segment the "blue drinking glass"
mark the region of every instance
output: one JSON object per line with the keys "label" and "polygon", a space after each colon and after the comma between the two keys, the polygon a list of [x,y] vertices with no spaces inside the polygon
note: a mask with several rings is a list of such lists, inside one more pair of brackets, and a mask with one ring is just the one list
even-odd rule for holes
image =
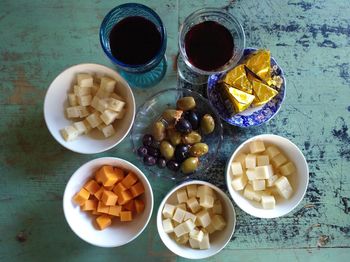
{"label": "blue drinking glass", "polygon": [[[153,86],[159,82],[164,77],[167,68],[167,64],[165,55],[167,40],[166,30],[158,14],[153,10],[145,5],[134,3],[126,3],[118,6],[112,9],[104,18],[100,28],[100,43],[105,53],[111,61],[117,68],[119,72],[129,83],[132,87],[148,87]],[[159,32],[161,37],[161,46],[158,52],[151,60],[144,64],[130,65],[132,64],[126,64],[116,59],[112,54],[110,46],[109,37],[111,31],[116,24],[125,18],[130,17],[131,16],[140,16],[150,21],[155,25]]]}

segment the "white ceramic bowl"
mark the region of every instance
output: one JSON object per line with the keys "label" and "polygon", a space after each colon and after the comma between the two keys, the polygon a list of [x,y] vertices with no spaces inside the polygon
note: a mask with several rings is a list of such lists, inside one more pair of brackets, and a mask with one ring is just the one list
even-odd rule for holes
{"label": "white ceramic bowl", "polygon": [[[109,157],[95,159],[84,164],[75,172],[67,183],[63,198],[63,208],[65,217],[70,227],[76,235],[90,244],[101,247],[114,247],[121,246],[130,242],[140,235],[147,225],[151,217],[153,208],[153,194],[151,186],[145,175],[135,166],[129,162],[122,159]],[[81,210],[79,206],[75,204],[72,200],[74,196],[93,175],[95,171],[103,165],[108,165],[117,166],[135,173],[143,184],[145,189],[145,193],[142,196],[145,203],[145,209],[141,214],[137,214],[131,222],[121,222],[116,219],[113,220],[112,225],[101,231],[96,229],[93,224],[93,219],[96,217],[86,212]]]}
{"label": "white ceramic bowl", "polygon": [[[229,160],[226,167],[226,181],[228,189],[235,203],[245,212],[253,216],[261,218],[276,218],[285,215],[293,210],[302,200],[307,190],[309,179],[309,171],[307,162],[303,154],[297,146],[289,140],[283,137],[271,134],[263,134],[250,138],[240,145],[232,155]],[[248,200],[243,196],[242,191],[239,192],[233,189],[231,185],[232,177],[230,174],[230,164],[240,153],[249,153],[249,143],[255,140],[261,140],[267,145],[276,145],[287,158],[295,164],[297,171],[295,175],[290,175],[288,178],[294,191],[293,195],[290,199],[286,200],[280,197],[276,197],[276,205],[275,209],[265,210],[262,208],[261,204],[254,201]]]}
{"label": "white ceramic bowl", "polygon": [[[234,232],[236,221],[236,216],[234,208],[231,201],[225,193],[217,187],[210,183],[198,180],[192,180],[181,184],[172,189],[165,197],[161,203],[158,210],[157,217],[157,226],[158,232],[163,242],[167,247],[170,250],[177,255],[185,258],[192,259],[202,259],[207,258],[216,254],[224,248],[230,240]],[[210,235],[210,248],[206,250],[192,249],[190,246],[177,244],[175,240],[171,238],[168,234],[164,232],[162,224],[162,211],[164,207],[165,203],[173,204],[177,203],[176,196],[176,191],[186,186],[191,184],[206,185],[210,187],[215,191],[223,206],[224,214],[224,218],[227,224],[225,228],[221,231],[217,231]]]}
{"label": "white ceramic bowl", "polygon": [[[136,109],[134,95],[128,83],[115,71],[105,66],[97,64],[78,64],[67,69],[60,73],[53,81],[50,85],[45,96],[44,109],[44,116],[47,127],[55,140],[68,149],[77,153],[92,154],[103,152],[115,146],[125,138],[131,129],[134,120]],[[68,92],[72,87],[75,82],[77,73],[82,73],[84,72],[90,73],[95,75],[111,77],[117,81],[116,89],[121,96],[126,100],[127,111],[123,119],[118,120],[118,128],[116,128],[116,134],[108,138],[104,138],[102,134],[98,130],[94,130],[87,135],[79,136],[76,140],[67,142],[62,137],[60,133],[61,129],[69,125],[72,125],[73,121],[65,117],[65,109],[68,105],[67,96]]]}

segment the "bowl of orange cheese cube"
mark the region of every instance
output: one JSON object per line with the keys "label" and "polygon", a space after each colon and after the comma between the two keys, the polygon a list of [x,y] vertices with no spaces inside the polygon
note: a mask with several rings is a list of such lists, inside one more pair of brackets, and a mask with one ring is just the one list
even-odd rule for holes
{"label": "bowl of orange cheese cube", "polygon": [[88,162],[79,168],[72,176],[68,182],[64,193],[63,202],[63,206],[65,217],[71,229],[82,239],[91,244],[102,247],[112,247],[121,246],[128,243],[140,235],[147,225],[150,219],[153,208],[153,193],[149,182],[144,174],[135,166],[129,162],[122,159],[110,157],[103,157]]}
{"label": "bowl of orange cheese cube", "polygon": [[245,212],[256,217],[263,218],[273,218],[285,215],[293,210],[302,200],[307,190],[309,179],[309,171],[307,162],[303,154],[296,145],[289,140],[280,136],[269,134],[264,134],[250,138],[239,146],[228,161],[226,169],[226,181],[229,192],[237,205]]}

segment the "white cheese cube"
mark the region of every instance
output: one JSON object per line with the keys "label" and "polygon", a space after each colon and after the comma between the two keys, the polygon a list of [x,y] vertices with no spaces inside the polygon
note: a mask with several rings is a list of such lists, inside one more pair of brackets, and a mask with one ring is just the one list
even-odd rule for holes
{"label": "white cheese cube", "polygon": [[101,79],[100,88],[105,91],[109,93],[112,93],[114,90],[116,82],[115,80],[108,77],[102,77]]}
{"label": "white cheese cube", "polygon": [[79,111],[77,106],[73,106],[75,107],[67,107],[66,109],[67,117],[70,118],[78,118],[79,116]]}
{"label": "white cheese cube", "polygon": [[196,223],[195,222],[197,218],[196,215],[195,215],[190,212],[186,211],[185,214],[183,221],[185,221],[189,219],[193,221],[192,222]]}
{"label": "white cheese cube", "polygon": [[87,108],[88,107],[82,106],[77,106],[77,109],[79,113],[79,117],[81,118],[85,118],[86,117],[90,114]]}
{"label": "white cheese cube", "polygon": [[108,104],[106,100],[104,99],[100,99],[99,98],[98,103],[96,110],[97,110],[102,113],[106,110],[107,110],[108,106]]}
{"label": "white cheese cube", "polygon": [[259,201],[259,197],[253,189],[252,185],[247,185],[244,190],[243,195],[246,199],[252,200]]}
{"label": "white cheese cube", "polygon": [[166,203],[164,206],[163,211],[162,209],[162,213],[164,217],[165,218],[172,218],[175,210],[177,208],[173,205],[169,204]]}
{"label": "white cheese cube", "polygon": [[181,235],[180,237],[177,237],[175,234],[175,241],[180,244],[183,245],[185,245],[189,240],[189,234],[185,234]]}
{"label": "white cheese cube", "polygon": [[203,250],[205,249],[209,249],[210,247],[209,235],[207,232],[206,235],[205,233],[201,242],[199,242],[199,249]]}
{"label": "white cheese cube", "polygon": [[92,100],[92,96],[90,95],[86,95],[82,96],[78,96],[77,98],[79,105],[84,106],[88,106],[90,105]]}
{"label": "white cheese cube", "polygon": [[98,127],[97,125],[97,129],[101,131],[102,131],[103,128],[107,127],[107,125],[103,123],[101,123]]}
{"label": "white cheese cube", "polygon": [[183,235],[187,233],[185,232],[183,223],[182,223],[178,225],[173,229],[173,230],[175,234],[177,237],[181,237]]}
{"label": "white cheese cube", "polygon": [[186,203],[182,203],[177,205],[176,204],[176,208],[180,208],[185,211],[187,210]]}
{"label": "white cheese cube", "polygon": [[199,241],[192,238],[190,238],[189,241],[191,248],[195,249],[199,249],[200,246],[200,242]]}
{"label": "white cheese cube", "polygon": [[266,180],[266,187],[270,187],[274,186],[275,182],[279,177],[279,175],[274,175],[272,176]]}
{"label": "white cheese cube", "polygon": [[254,200],[258,201],[259,202],[261,201],[261,197],[264,196],[268,196],[272,194],[268,191],[264,190],[260,191],[254,191],[255,193]]}
{"label": "white cheese cube", "polygon": [[110,94],[110,97],[116,99],[120,101],[123,101],[124,103],[124,99],[119,95],[115,93]]}
{"label": "white cheese cube", "polygon": [[222,214],[222,205],[220,200],[216,200],[214,203],[213,208],[212,207],[213,214]]}
{"label": "white cheese cube", "polygon": [[97,83],[93,83],[93,86],[91,88],[91,95],[93,96],[97,95],[96,94],[99,89],[99,85]]}
{"label": "white cheese cube", "polygon": [[279,153],[280,155],[280,152],[278,148],[274,146],[269,146],[268,148],[267,146],[266,152],[268,155],[270,159],[271,159],[278,155]]}
{"label": "white cheese cube", "polygon": [[239,176],[243,174],[243,171],[242,166],[240,162],[232,162],[230,166],[231,174],[234,176]]}
{"label": "white cheese cube", "polygon": [[193,197],[189,198],[191,199],[188,199],[186,203],[187,203],[187,205],[192,212],[195,213],[201,209],[201,208],[198,201],[197,202],[197,198]]}
{"label": "white cheese cube", "polygon": [[186,233],[188,233],[192,231],[195,227],[195,226],[194,222],[190,219],[186,220],[186,221],[181,224],[183,224],[183,228]]}
{"label": "white cheese cube", "polygon": [[80,122],[76,122],[73,124],[74,128],[76,128],[78,132],[79,135],[83,134],[87,132],[87,129],[85,125],[84,121],[78,121]]}
{"label": "white cheese cube", "polygon": [[257,166],[263,166],[268,165],[270,164],[269,157],[268,155],[258,155],[257,158]]}
{"label": "white cheese cube", "polygon": [[262,196],[261,198],[261,202],[264,209],[274,209],[275,207],[276,202],[274,196]]}
{"label": "white cheese cube", "polygon": [[196,214],[197,218],[197,220],[202,227],[206,227],[211,223],[211,219],[209,213],[205,210],[204,210],[200,211],[200,212]]}
{"label": "white cheese cube", "polygon": [[287,159],[284,155],[280,153],[281,154],[279,154],[273,158],[272,157],[271,162],[276,169],[283,165],[283,164],[287,163],[288,160]]}
{"label": "white cheese cube", "polygon": [[248,179],[249,180],[251,181],[257,179],[256,176],[255,168],[253,169],[247,169],[246,171],[246,175]]}
{"label": "white cheese cube", "polygon": [[190,184],[192,185],[187,185],[186,188],[187,193],[188,197],[189,198],[196,197],[197,193],[197,185],[195,184]]}
{"label": "white cheese cube", "polygon": [[117,112],[118,114],[116,118],[117,119],[123,119],[126,113],[126,108],[125,107],[119,112]]}
{"label": "white cheese cube", "polygon": [[265,190],[265,180],[261,179],[263,180],[261,180],[255,179],[257,180],[253,180],[252,183],[253,190],[256,191]]}
{"label": "white cheese cube", "polygon": [[214,224],[210,224],[204,229],[210,234],[211,234],[215,232],[216,230],[214,226],[212,225]]}
{"label": "white cheese cube", "polygon": [[213,196],[214,194],[213,189],[206,185],[202,185],[204,186],[198,186],[197,191],[197,195],[196,195],[199,199],[202,196],[207,195],[211,195]]}
{"label": "white cheese cube", "polygon": [[266,166],[259,166],[255,168],[256,179],[266,179],[270,178],[273,174],[272,166],[270,165]]}
{"label": "white cheese cube", "polygon": [[247,169],[252,169],[256,167],[256,155],[250,154],[248,154],[245,159],[245,165]]}
{"label": "white cheese cube", "polygon": [[100,99],[96,96],[95,96],[92,98],[92,102],[91,100],[90,106],[96,110],[97,110],[97,109],[99,105],[99,101]]}
{"label": "white cheese cube", "polygon": [[226,223],[224,219],[221,215],[215,215],[211,218],[212,222],[213,227],[214,225],[215,230],[222,230],[226,225]]}
{"label": "white cheese cube", "polygon": [[256,140],[249,143],[249,145],[250,153],[255,154],[255,153],[259,153],[265,151],[265,146],[263,142],[263,141]]}
{"label": "white cheese cube", "polygon": [[279,170],[283,176],[288,176],[296,172],[296,170],[295,165],[291,162],[289,162],[285,164],[280,167]]}
{"label": "white cheese cube", "polygon": [[172,218],[175,221],[179,223],[183,223],[182,222],[184,218],[185,214],[186,211],[180,208],[176,208],[175,212]]}
{"label": "white cheese cube", "polygon": [[72,106],[77,106],[78,104],[77,98],[75,94],[73,93],[69,93],[68,96],[69,105]]}
{"label": "white cheese cube", "polygon": [[102,128],[102,130],[101,130],[104,135],[106,138],[111,136],[115,134],[115,130],[113,126],[111,125],[107,125],[107,126]]}
{"label": "white cheese cube", "polygon": [[108,108],[114,111],[119,112],[122,110],[125,104],[125,102],[112,98],[108,98],[107,100],[108,106]]}
{"label": "white cheese cube", "polygon": [[76,96],[82,96],[91,94],[91,87],[83,87],[78,85],[74,85],[73,90],[73,91]]}
{"label": "white cheese cube", "polygon": [[90,125],[86,119],[83,120],[83,121],[86,128],[85,134],[88,134],[92,129],[91,125]]}
{"label": "white cheese cube", "polygon": [[79,86],[84,87],[91,87],[93,84],[93,78],[90,74],[84,73],[81,73],[77,74],[77,82]]}
{"label": "white cheese cube", "polygon": [[98,97],[100,99],[106,99],[110,97],[110,93],[106,91],[101,88],[99,88],[96,93],[95,96],[96,97]]}
{"label": "white cheese cube", "polygon": [[78,130],[74,127],[72,126],[68,126],[66,127],[61,130],[60,129],[61,134],[64,139],[65,140],[67,141],[71,141],[77,138],[79,134]]}
{"label": "white cheese cube", "polygon": [[234,162],[235,161],[236,162],[240,162],[243,169],[246,169],[245,162],[246,157],[247,155],[243,153],[239,155],[235,158]]}
{"label": "white cheese cube", "polygon": [[204,234],[202,230],[193,229],[189,234],[189,237],[192,239],[196,240],[200,242],[203,240]]}
{"label": "white cheese cube", "polygon": [[109,125],[114,122],[118,114],[115,112],[111,110],[107,109],[108,110],[104,110],[100,117],[105,124],[108,125]]}
{"label": "white cheese cube", "polygon": [[200,206],[204,207],[205,208],[212,208],[214,204],[214,199],[212,195],[204,195],[200,197]]}
{"label": "white cheese cube", "polygon": [[188,199],[187,193],[185,188],[183,188],[181,189],[176,192],[178,203],[183,203],[187,201]]}
{"label": "white cheese cube", "polygon": [[288,199],[290,198],[293,192],[293,190],[288,180],[285,176],[282,176],[275,181],[275,186],[277,190],[277,191],[283,198]]}
{"label": "white cheese cube", "polygon": [[234,178],[231,182],[231,184],[233,188],[234,189],[238,191],[243,190],[247,183],[247,178],[246,176],[242,176],[240,177]]}
{"label": "white cheese cube", "polygon": [[102,121],[98,113],[93,113],[89,115],[86,119],[92,128],[94,128],[101,124],[102,122]]}
{"label": "white cheese cube", "polygon": [[173,226],[170,218],[168,218],[162,221],[163,227],[163,231],[164,229],[165,233],[170,233],[174,232],[174,228]]}

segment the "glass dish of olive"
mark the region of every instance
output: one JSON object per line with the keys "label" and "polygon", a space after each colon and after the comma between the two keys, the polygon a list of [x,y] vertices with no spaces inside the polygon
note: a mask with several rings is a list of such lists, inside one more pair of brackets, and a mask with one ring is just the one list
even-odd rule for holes
{"label": "glass dish of olive", "polygon": [[138,155],[139,159],[152,174],[174,180],[183,180],[189,178],[191,175],[203,172],[210,167],[216,157],[223,138],[223,127],[219,116],[215,110],[203,96],[193,91],[182,88],[173,88],[158,92],[147,100],[138,110],[135,117],[135,121],[131,133],[131,138],[134,152]]}

